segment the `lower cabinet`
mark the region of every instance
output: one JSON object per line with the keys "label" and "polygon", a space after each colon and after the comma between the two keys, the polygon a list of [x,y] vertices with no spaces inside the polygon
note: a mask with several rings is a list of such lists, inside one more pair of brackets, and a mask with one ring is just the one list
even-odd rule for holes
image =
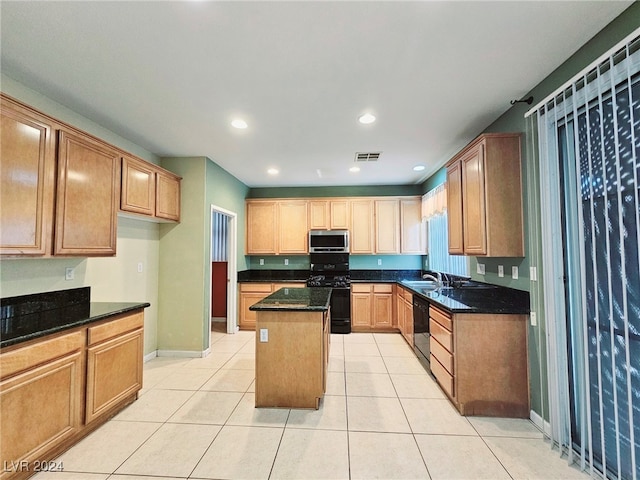
{"label": "lower cabinet", "polygon": [[467,314],[450,314],[430,305],[430,353],[431,371],[442,388],[462,415],[477,415],[528,418],[530,414],[527,351],[527,315]]}
{"label": "lower cabinet", "polygon": [[88,328],[89,346],[87,352],[87,391],[85,421],[89,423],[117,404],[142,388],[143,326],[144,322],[143,313],[132,314],[102,325]]}
{"label": "lower cabinet", "polygon": [[351,316],[352,330],[356,331],[397,331],[396,321],[394,323],[394,284],[388,283],[352,283],[351,288]]}
{"label": "lower cabinet", "polygon": [[58,468],[51,461],[108,418],[136,398],[137,392],[142,386],[143,311],[139,311],[105,320],[100,325],[78,328],[68,333],[55,334],[31,341],[26,344],[4,348],[0,356],[0,442],[1,480],[11,480],[28,478],[47,462],[48,468]]}
{"label": "lower cabinet", "polygon": [[306,286],[306,282],[288,283],[279,282],[269,283],[264,282],[248,283],[239,283],[239,328],[242,330],[255,330],[256,326],[256,313],[249,310],[249,307],[260,301],[272,293],[282,288],[302,288]]}
{"label": "lower cabinet", "polygon": [[413,348],[414,344],[413,333],[414,333],[413,326],[413,309],[412,300],[413,296],[412,292],[402,287],[398,286],[397,288],[396,303],[396,311],[398,328],[409,346]]}

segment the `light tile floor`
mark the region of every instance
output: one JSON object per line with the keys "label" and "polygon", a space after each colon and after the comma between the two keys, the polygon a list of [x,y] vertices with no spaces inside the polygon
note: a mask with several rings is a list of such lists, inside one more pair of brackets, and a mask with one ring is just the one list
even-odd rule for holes
{"label": "light tile floor", "polygon": [[230,335],[212,332],[212,354],[205,358],[191,359],[159,357],[144,365],[144,387],[137,401],[60,457],[65,472],[38,474],[35,479],[78,480],[228,479],[527,479],[589,478],[552,451],[537,428],[528,420],[460,416],[445,397],[431,376],[427,374],[399,334],[366,334],[332,335],[327,393],[319,410],[259,409],[254,408],[254,333],[246,332]]}

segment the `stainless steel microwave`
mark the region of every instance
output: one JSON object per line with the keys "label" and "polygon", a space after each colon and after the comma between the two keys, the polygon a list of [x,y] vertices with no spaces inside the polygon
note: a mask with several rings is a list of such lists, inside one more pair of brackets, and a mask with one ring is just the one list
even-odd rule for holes
{"label": "stainless steel microwave", "polygon": [[349,253],[349,230],[310,230],[309,235],[309,253]]}

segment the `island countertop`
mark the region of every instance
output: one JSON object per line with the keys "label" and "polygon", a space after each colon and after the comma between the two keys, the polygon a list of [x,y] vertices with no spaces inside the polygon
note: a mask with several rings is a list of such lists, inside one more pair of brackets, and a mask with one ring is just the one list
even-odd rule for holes
{"label": "island countertop", "polygon": [[263,299],[249,308],[252,311],[276,311],[280,310],[293,311],[327,311],[329,307],[332,288],[316,287],[310,288],[306,287],[304,288],[282,288]]}

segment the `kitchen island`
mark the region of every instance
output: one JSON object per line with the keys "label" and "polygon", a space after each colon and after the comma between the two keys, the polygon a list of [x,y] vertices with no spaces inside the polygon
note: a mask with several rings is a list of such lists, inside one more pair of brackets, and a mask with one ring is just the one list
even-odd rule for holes
{"label": "kitchen island", "polygon": [[330,330],[330,306],[331,288],[282,288],[249,308],[256,313],[256,374],[255,407],[312,408],[317,409],[326,389],[327,368],[329,356]]}

